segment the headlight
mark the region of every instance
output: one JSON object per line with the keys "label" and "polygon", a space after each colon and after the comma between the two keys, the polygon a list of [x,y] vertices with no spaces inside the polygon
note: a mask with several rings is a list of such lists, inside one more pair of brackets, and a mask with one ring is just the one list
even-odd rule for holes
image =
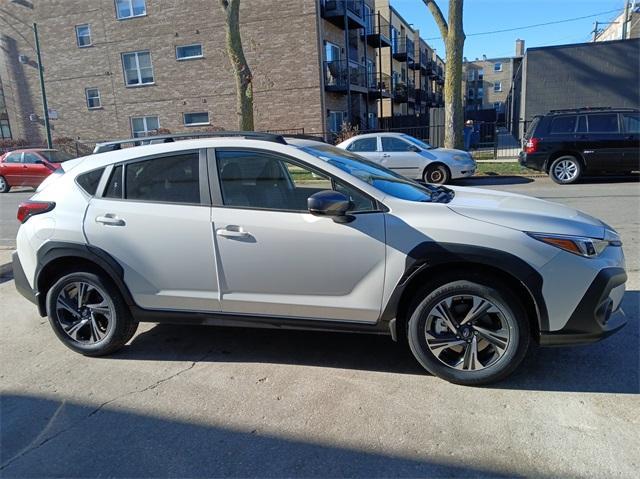
{"label": "headlight", "polygon": [[591,258],[599,256],[608,246],[621,246],[622,244],[617,234],[613,231],[607,230],[606,239],[603,240],[585,237],[528,232],[527,234],[533,238],[572,253],[585,257]]}
{"label": "headlight", "polygon": [[472,159],[472,157],[470,155],[466,154],[456,154],[452,156],[453,159],[457,161],[471,161]]}

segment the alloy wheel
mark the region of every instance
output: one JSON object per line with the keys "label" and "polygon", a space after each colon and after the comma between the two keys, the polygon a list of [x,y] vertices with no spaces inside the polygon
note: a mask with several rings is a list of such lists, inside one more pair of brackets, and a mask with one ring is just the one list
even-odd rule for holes
{"label": "alloy wheel", "polygon": [[467,294],[450,296],[437,303],[428,314],[425,326],[426,342],[433,355],[442,363],[452,368],[467,371],[477,371],[488,367],[496,363],[505,353],[511,340],[511,331],[504,312],[492,302],[487,299],[474,295]]}
{"label": "alloy wheel", "polygon": [[115,316],[114,307],[105,292],[92,284],[80,281],[67,284],[59,293],[56,302],[56,318],[66,334],[75,341],[85,344],[94,344],[103,340],[109,333],[113,325]]}
{"label": "alloy wheel", "polygon": [[554,167],[553,172],[556,178],[564,182],[572,181],[577,176],[578,172],[578,165],[572,160],[567,159],[559,161]]}
{"label": "alloy wheel", "polygon": [[6,181],[1,175],[0,178],[0,191],[4,191],[6,187],[7,186]]}

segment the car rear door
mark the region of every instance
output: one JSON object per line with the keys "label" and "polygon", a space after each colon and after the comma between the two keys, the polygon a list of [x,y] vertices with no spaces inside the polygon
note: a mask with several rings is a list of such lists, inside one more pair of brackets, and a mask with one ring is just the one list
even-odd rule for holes
{"label": "car rear door", "polygon": [[347,150],[357,154],[379,164],[381,160],[381,153],[379,145],[379,136],[370,136],[365,138],[360,138],[355,140],[347,146]]}
{"label": "car rear door", "polygon": [[23,156],[23,167],[25,178],[25,185],[36,187],[52,172],[51,167],[46,164],[46,160],[36,153],[34,152],[25,152]]}
{"label": "car rear door", "polygon": [[[227,313],[274,316],[295,319],[337,320],[366,323],[376,323],[380,314],[384,280],[385,260],[384,213],[379,210],[376,202],[354,188],[330,178],[324,173],[292,158],[265,150],[233,148],[217,148],[212,163],[213,205],[211,218],[218,255],[218,271],[223,311]],[[329,218],[312,216],[307,209],[307,198],[316,192],[334,188],[350,196],[355,205],[352,223],[340,224]]]}
{"label": "car rear door", "polygon": [[108,167],[98,190],[98,195],[91,199],[85,218],[84,229],[89,244],[101,248],[113,257],[124,269],[124,279],[136,303],[146,309],[189,311],[220,311],[210,216],[210,200],[205,151],[196,149],[146,157]]}
{"label": "car rear door", "polygon": [[0,164],[0,175],[5,178],[9,185],[14,186],[19,186],[23,185],[24,175],[24,170],[22,162],[22,152],[14,152],[6,155],[4,159]]}
{"label": "car rear door", "polygon": [[624,137],[620,130],[618,114],[607,112],[605,113],[591,113],[587,115],[588,141],[584,146],[584,156],[589,158],[587,165],[588,169],[595,171],[614,172],[625,171],[624,161],[625,143]]}
{"label": "car rear door", "polygon": [[402,139],[391,136],[381,136],[381,143],[382,149],[381,164],[386,167],[404,176],[415,179],[421,179],[425,162],[425,158],[420,155],[416,150],[416,146]]}
{"label": "car rear door", "polygon": [[640,113],[636,112],[625,112],[621,114],[623,133],[623,138],[625,143],[624,154],[624,159],[625,169],[628,171],[636,171],[640,170]]}

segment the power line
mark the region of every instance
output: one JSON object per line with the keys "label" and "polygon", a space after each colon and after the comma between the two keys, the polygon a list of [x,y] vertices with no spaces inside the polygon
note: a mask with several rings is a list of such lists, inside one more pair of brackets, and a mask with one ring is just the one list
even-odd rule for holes
{"label": "power line", "polygon": [[[610,13],[615,12],[619,12],[620,8],[584,16],[567,19],[560,20],[549,22],[517,27],[499,30],[495,30],[491,31],[466,34],[466,37],[486,35],[516,31],[544,26],[552,25],[576,21],[591,18]],[[432,37],[425,40],[441,40],[441,37]]]}

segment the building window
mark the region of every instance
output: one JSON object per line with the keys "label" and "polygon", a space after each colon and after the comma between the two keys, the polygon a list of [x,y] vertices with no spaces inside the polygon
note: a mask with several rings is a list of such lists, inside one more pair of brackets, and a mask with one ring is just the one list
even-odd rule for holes
{"label": "building window", "polygon": [[503,69],[502,63],[500,62],[498,62],[494,64],[494,71],[497,72],[501,72]]}
{"label": "building window", "polygon": [[483,80],[484,70],[485,69],[481,68],[477,71],[477,78],[480,82],[481,81]]}
{"label": "building window", "polygon": [[209,114],[208,112],[198,112],[194,113],[184,113],[183,116],[185,126],[203,126],[210,125]]}
{"label": "building window", "polygon": [[478,88],[477,91],[477,97],[478,99],[482,99],[483,97],[483,88]]}
{"label": "building window", "polygon": [[176,49],[176,56],[177,60],[185,60],[192,59],[203,58],[203,49],[202,44],[191,44],[193,45],[177,46]]}
{"label": "building window", "polygon": [[326,61],[329,62],[339,61],[341,58],[341,48],[337,45],[330,42],[326,42],[325,47],[325,53]]}
{"label": "building window", "polygon": [[151,60],[151,56],[149,52],[134,52],[122,54],[122,59],[126,85],[129,86],[146,85],[154,83],[154,74]]}
{"label": "building window", "polygon": [[473,89],[469,89],[468,92],[468,98],[470,99],[474,99],[475,97],[475,91]]}
{"label": "building window", "polygon": [[467,73],[468,81],[474,81],[475,79],[475,70],[473,69],[469,69]]}
{"label": "building window", "polygon": [[0,139],[11,139],[11,133],[10,126],[8,120],[0,120]]}
{"label": "building window", "polygon": [[116,7],[116,11],[117,19],[125,19],[143,16],[147,15],[146,14],[146,7],[145,0],[115,0]]}
{"label": "building window", "polygon": [[374,15],[372,12],[371,8],[368,4],[364,3],[365,28],[366,34],[373,34],[374,32]]}
{"label": "building window", "polygon": [[87,107],[90,109],[97,109],[101,108],[101,101],[99,89],[95,88],[87,88],[85,91],[86,95]]}
{"label": "building window", "polygon": [[78,47],[81,48],[87,47],[92,45],[91,36],[91,32],[90,25],[86,24],[84,25],[79,25],[75,27],[77,44]]}
{"label": "building window", "polygon": [[343,111],[329,111],[328,116],[328,127],[330,132],[337,133],[341,131],[344,120],[345,115]]}
{"label": "building window", "polygon": [[399,49],[399,39],[398,32],[396,28],[392,26],[391,29],[392,50],[393,54],[397,53]]}
{"label": "building window", "polygon": [[501,92],[502,90],[502,85],[500,81],[498,81],[494,83],[494,92]]}
{"label": "building window", "polygon": [[500,112],[502,109],[502,103],[500,102],[494,102],[494,109],[498,112]]}
{"label": "building window", "polygon": [[160,127],[159,120],[158,116],[146,116],[142,117],[135,117],[131,118],[131,124],[132,134],[134,138],[147,136],[151,133],[155,133]]}

